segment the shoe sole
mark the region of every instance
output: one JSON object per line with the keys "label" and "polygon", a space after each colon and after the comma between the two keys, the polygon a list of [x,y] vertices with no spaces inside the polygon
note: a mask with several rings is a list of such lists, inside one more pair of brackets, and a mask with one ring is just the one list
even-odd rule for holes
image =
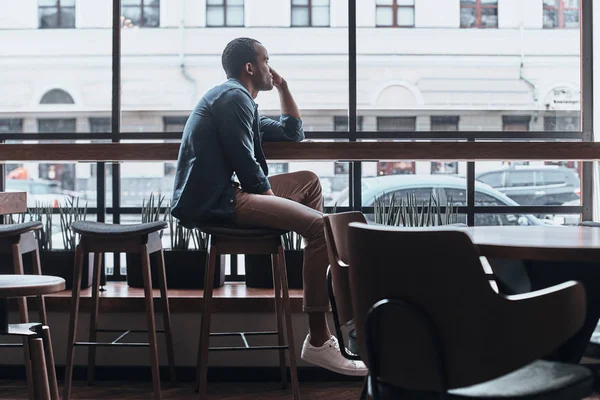
{"label": "shoe sole", "polygon": [[343,375],[350,376],[368,376],[368,371],[366,368],[363,373],[363,371],[356,369],[350,370],[324,363],[316,360],[312,360],[309,358],[307,358],[303,355],[301,355],[301,359],[307,362],[312,364]]}

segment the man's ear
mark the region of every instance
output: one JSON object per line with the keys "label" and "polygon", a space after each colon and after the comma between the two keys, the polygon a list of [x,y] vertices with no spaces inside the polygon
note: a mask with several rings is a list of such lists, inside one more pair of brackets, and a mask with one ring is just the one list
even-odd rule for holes
{"label": "man's ear", "polygon": [[246,63],[245,68],[246,73],[251,76],[255,74],[254,73],[252,63]]}

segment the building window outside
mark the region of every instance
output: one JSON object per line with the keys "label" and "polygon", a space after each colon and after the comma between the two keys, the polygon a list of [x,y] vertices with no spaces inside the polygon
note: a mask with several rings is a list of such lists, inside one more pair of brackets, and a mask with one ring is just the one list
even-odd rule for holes
{"label": "building window outside", "polygon": [[381,27],[414,27],[415,21],[415,0],[376,0],[376,26]]}
{"label": "building window outside", "polygon": [[[188,116],[170,116],[166,117],[163,117],[164,132],[182,133],[188,118]],[[176,167],[176,163],[172,162],[165,162],[164,165],[164,175],[166,176],[175,175]]]}
{"label": "building window outside", "polygon": [[531,116],[502,116],[503,126],[503,131],[530,131],[530,126]]}
{"label": "building window outside", "polygon": [[[416,131],[416,117],[406,117],[377,117],[377,131]],[[413,161],[397,160],[399,161],[385,162],[378,162],[377,167],[377,175],[411,174],[415,174],[416,170],[416,163]]]}
{"label": "building window outside", "polygon": [[107,117],[89,117],[90,133],[111,133],[112,130],[111,125],[111,118]]}
{"label": "building window outside", "polygon": [[[334,116],[334,131],[339,132],[349,132],[349,120],[348,116]],[[349,175],[350,163],[346,162],[339,162],[335,161],[334,164],[334,175]],[[357,116],[357,133],[363,130],[363,116]]]}
{"label": "building window outside", "polygon": [[121,11],[122,11],[121,20],[124,27],[160,27],[160,0],[122,0]]}
{"label": "building window outside", "polygon": [[330,27],[330,0],[291,0],[291,26],[296,27]]}
{"label": "building window outside", "polygon": [[579,116],[545,116],[544,119],[544,131],[555,132],[577,132],[581,131],[580,120]]}
{"label": "building window outside", "polygon": [[[40,163],[38,167],[39,169],[39,178],[56,181],[60,183],[60,187],[64,190],[75,190],[75,164],[53,163],[50,164]],[[72,133],[76,132],[76,118],[45,118],[43,119],[38,119],[38,133]]]}
{"label": "building window outside", "polygon": [[22,133],[23,129],[23,120],[21,119],[13,118],[10,118],[6,119],[0,119],[0,133]]}
{"label": "building window outside", "polygon": [[67,92],[61,89],[53,89],[46,92],[42,97],[39,104],[75,104],[74,100],[71,95]]}
{"label": "building window outside", "polygon": [[75,0],[38,0],[38,21],[40,29],[64,29],[75,28]]}
{"label": "building window outside", "polygon": [[498,0],[460,0],[460,18],[461,28],[498,28]]}
{"label": "building window outside", "polygon": [[[459,130],[459,116],[431,116],[431,131],[436,131],[455,132]],[[433,161],[431,164],[431,174],[458,174],[458,162],[454,161]]]}
{"label": "building window outside", "polygon": [[570,28],[579,29],[580,25],[580,0],[543,0],[543,26],[548,29],[561,28]]}
{"label": "building window outside", "polygon": [[206,19],[206,25],[209,27],[244,27],[244,0],[207,0]]}

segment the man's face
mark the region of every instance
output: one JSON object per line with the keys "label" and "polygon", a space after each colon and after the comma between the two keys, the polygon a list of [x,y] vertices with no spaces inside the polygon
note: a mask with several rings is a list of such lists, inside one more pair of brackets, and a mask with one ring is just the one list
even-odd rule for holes
{"label": "man's face", "polygon": [[253,76],[253,82],[255,86],[258,90],[267,91],[272,90],[274,86],[273,83],[273,77],[270,71],[270,68],[268,64],[269,60],[268,53],[265,47],[259,44],[256,44],[257,54],[257,58],[255,63],[252,63],[254,75]]}

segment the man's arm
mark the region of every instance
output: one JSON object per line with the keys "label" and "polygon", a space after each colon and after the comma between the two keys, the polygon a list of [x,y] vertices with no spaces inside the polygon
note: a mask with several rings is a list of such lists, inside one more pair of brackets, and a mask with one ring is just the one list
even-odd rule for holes
{"label": "man's arm", "polygon": [[278,73],[271,69],[273,77],[273,82],[279,93],[281,108],[281,118],[277,121],[265,117],[261,117],[261,130],[263,133],[263,139],[265,142],[286,141],[299,142],[304,140],[304,133],[300,113],[297,105],[289,89],[287,82]]}
{"label": "man's arm", "polygon": [[233,89],[222,95],[213,105],[213,112],[215,116],[218,134],[222,147],[238,178],[244,191],[249,193],[262,194],[268,194],[271,188],[270,183],[256,160],[254,153],[254,144],[252,127],[254,115],[254,107],[250,99],[241,90]]}

